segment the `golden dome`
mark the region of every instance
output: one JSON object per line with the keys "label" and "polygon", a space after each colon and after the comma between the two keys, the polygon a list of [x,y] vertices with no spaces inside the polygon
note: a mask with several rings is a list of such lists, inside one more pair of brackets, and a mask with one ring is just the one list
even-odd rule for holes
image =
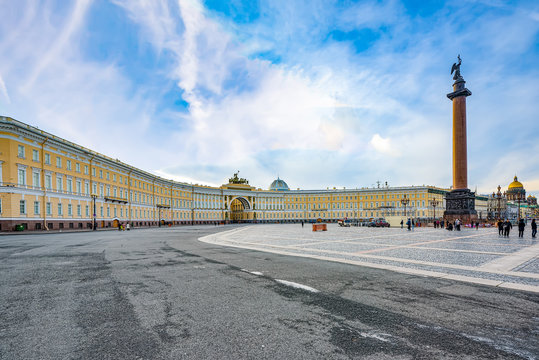
{"label": "golden dome", "polygon": [[519,182],[517,178],[515,175],[514,180],[508,187],[508,189],[513,189],[518,188],[522,189],[523,187],[522,183]]}

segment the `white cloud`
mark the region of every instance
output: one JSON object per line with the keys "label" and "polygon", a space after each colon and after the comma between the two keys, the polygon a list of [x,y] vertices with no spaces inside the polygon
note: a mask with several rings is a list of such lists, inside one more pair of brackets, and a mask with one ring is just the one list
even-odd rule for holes
{"label": "white cloud", "polygon": [[388,154],[393,155],[393,151],[391,145],[391,140],[388,138],[383,138],[378,134],[374,134],[372,138],[371,139],[370,143],[374,148],[377,151],[386,154]]}

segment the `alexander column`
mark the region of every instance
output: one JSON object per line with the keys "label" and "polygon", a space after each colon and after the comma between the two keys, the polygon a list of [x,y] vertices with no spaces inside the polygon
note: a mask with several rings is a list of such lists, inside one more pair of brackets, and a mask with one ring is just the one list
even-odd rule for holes
{"label": "alexander column", "polygon": [[455,80],[452,93],[446,95],[453,103],[453,190],[446,197],[446,210],[444,214],[444,218],[449,221],[453,221],[458,218],[464,223],[469,223],[477,219],[477,213],[475,209],[475,193],[468,190],[467,177],[467,146],[466,123],[466,97],[472,94],[465,86],[465,82],[460,73],[461,60],[459,54],[458,59],[458,63],[454,63],[451,70],[452,75],[454,72],[453,80]]}

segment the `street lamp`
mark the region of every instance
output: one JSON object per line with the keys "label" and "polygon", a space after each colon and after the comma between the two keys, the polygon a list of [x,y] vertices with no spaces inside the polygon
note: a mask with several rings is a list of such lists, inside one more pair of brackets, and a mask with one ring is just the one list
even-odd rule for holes
{"label": "street lamp", "polygon": [[410,201],[407,197],[406,194],[402,197],[404,198],[400,200],[401,203],[404,207],[404,215],[406,218],[406,208],[408,205]]}
{"label": "street lamp", "polygon": [[520,213],[520,207],[521,201],[525,200],[525,194],[521,192],[518,192],[516,198],[518,205],[518,220],[519,222],[521,218]]}
{"label": "street lamp", "polygon": [[433,208],[434,212],[433,214],[434,222],[436,221],[436,215],[435,210],[436,206],[440,203],[439,202],[437,199],[434,198],[430,200],[430,204]]}
{"label": "street lamp", "polygon": [[96,218],[96,200],[97,196],[96,194],[92,194],[91,196],[93,200],[93,225],[92,227],[94,231],[95,231],[97,227]]}
{"label": "street lamp", "polygon": [[502,219],[501,218],[501,201],[506,195],[506,193],[504,191],[502,195],[500,184],[499,186],[498,184],[497,191],[498,189],[497,193],[493,193],[493,198],[497,200],[498,210],[498,220]]}

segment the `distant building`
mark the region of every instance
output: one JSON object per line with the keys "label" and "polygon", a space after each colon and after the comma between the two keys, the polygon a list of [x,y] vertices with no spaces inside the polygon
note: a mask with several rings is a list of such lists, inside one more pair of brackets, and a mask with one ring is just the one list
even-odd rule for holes
{"label": "distant building", "polygon": [[[277,178],[267,190],[254,187],[236,173],[226,184],[216,187],[178,182],[162,178],[8,117],[0,117],[0,231],[12,231],[15,227],[32,230],[55,229],[73,229],[117,227],[121,223],[129,223],[133,226],[144,226],[221,223],[226,222],[290,222],[313,221],[319,218],[332,222],[343,218],[362,220],[385,217],[399,222],[405,216],[425,220],[442,217],[447,189],[431,186],[416,186],[339,189],[291,190],[284,180]],[[484,206],[486,218],[488,197],[478,197],[476,205],[478,211]]]}
{"label": "distant building", "polygon": [[539,215],[537,203],[537,199],[531,195],[526,198],[526,191],[522,183],[518,181],[517,176],[514,176],[514,181],[510,183],[506,192],[507,199],[508,203],[509,214],[508,218],[515,220],[519,218],[519,212],[521,218],[528,219],[536,217]]}

